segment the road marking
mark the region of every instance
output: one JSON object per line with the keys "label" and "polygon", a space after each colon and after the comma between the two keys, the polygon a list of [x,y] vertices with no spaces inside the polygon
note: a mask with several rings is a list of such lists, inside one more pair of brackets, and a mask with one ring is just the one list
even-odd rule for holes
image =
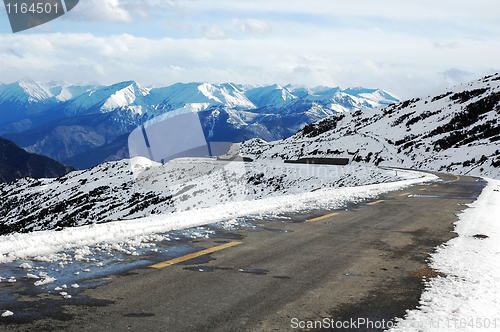
{"label": "road marking", "polygon": [[424,188],[420,189],[420,191],[423,191],[427,189],[428,188]]}
{"label": "road marking", "polygon": [[167,261],[156,264],[150,266],[148,267],[155,268],[161,268],[179,263],[188,260],[204,255],[208,254],[227,248],[241,244],[243,242],[238,242],[234,241],[236,242],[231,242],[221,245],[207,249],[184,256],[180,257]]}
{"label": "road marking", "polygon": [[449,182],[452,183],[450,182],[455,182],[461,179],[460,178],[460,177],[456,175],[455,174],[456,178],[456,179]]}
{"label": "road marking", "polygon": [[399,196],[403,196],[410,195],[410,193],[402,193],[404,194],[400,194]]}
{"label": "road marking", "polygon": [[367,205],[373,205],[377,204],[381,202],[384,202],[386,200],[377,200],[379,201],[371,202],[372,203],[367,203]]}
{"label": "road marking", "polygon": [[337,213],[333,213],[329,214],[319,217],[307,220],[307,222],[313,222],[317,221],[330,217],[340,214],[336,212]]}
{"label": "road marking", "polygon": [[434,187],[438,187],[438,185],[436,184],[434,185],[432,186]]}

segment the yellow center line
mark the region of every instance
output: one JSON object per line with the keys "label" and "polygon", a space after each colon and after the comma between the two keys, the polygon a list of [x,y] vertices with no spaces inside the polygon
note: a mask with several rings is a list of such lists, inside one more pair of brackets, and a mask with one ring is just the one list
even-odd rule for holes
{"label": "yellow center line", "polygon": [[438,187],[438,185],[436,184],[434,185],[432,186],[434,187]]}
{"label": "yellow center line", "polygon": [[402,193],[404,194],[400,194],[399,196],[403,196],[410,195],[410,193]]}
{"label": "yellow center line", "polygon": [[427,189],[428,188],[424,188],[420,189],[420,191],[423,191]]}
{"label": "yellow center line", "polygon": [[204,255],[208,254],[227,248],[241,244],[243,242],[238,242],[234,241],[236,242],[231,242],[221,245],[190,254],[185,256],[179,257],[174,259],[159,263],[150,266],[148,267],[155,268],[161,268],[179,263],[185,261]]}
{"label": "yellow center line", "polygon": [[319,217],[308,220],[306,221],[309,222],[313,222],[317,221],[330,217],[340,214],[336,212],[337,213],[333,213],[329,214]]}
{"label": "yellow center line", "polygon": [[456,179],[449,182],[455,182],[461,179],[460,178],[460,177],[456,175],[455,174],[456,178]]}
{"label": "yellow center line", "polygon": [[372,203],[367,203],[367,205],[373,205],[377,204],[381,202],[384,202],[386,200],[377,200],[379,201],[371,202]]}

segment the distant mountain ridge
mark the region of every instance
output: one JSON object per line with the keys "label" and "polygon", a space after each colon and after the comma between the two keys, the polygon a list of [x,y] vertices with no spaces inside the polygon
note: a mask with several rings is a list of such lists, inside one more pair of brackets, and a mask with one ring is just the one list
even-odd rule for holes
{"label": "distant mountain ridge", "polygon": [[365,110],[333,115],[304,127],[291,137],[285,140],[270,142],[255,139],[240,144],[240,151],[243,155],[256,159],[294,159],[310,157],[348,158],[352,161],[382,165],[448,172],[459,174],[500,178],[500,74],[495,74],[430,95],[411,99],[376,110]]}
{"label": "distant mountain ridge", "polygon": [[[10,84],[0,84],[0,125],[4,125],[0,133],[6,133],[9,128],[5,124],[23,120],[27,117],[39,114],[52,109],[59,110],[59,117],[83,115],[95,113],[107,113],[122,108],[127,108],[133,114],[139,114],[156,109],[169,110],[181,108],[189,104],[196,104],[202,110],[212,106],[223,106],[231,109],[246,110],[262,108],[273,106],[282,107],[299,99],[303,99],[324,104],[325,108],[336,111],[346,111],[354,107],[363,107],[374,108],[400,101],[395,97],[382,89],[349,88],[344,90],[338,87],[333,88],[321,86],[314,88],[306,88],[289,85],[283,87],[279,85],[259,86],[244,85],[229,83],[220,84],[198,83],[177,83],[166,87],[154,88],[147,88],[134,81],[126,81],[107,86],[97,85],[73,85],[69,83],[52,81],[45,84],[27,78]],[[333,107],[337,103],[341,108]]]}
{"label": "distant mountain ridge", "polygon": [[40,113],[81,94],[98,86],[92,85],[84,86],[74,85],[64,82],[58,82],[52,81],[46,84],[42,84],[28,77],[10,84],[0,84],[0,124],[8,123],[18,121],[32,115]]}
{"label": "distant mountain ridge", "polygon": [[[113,141],[149,120],[169,112],[199,112],[209,139],[237,142],[257,137],[268,140],[278,139],[291,135],[308,124],[339,112],[352,111],[367,108],[376,108],[396,102],[397,98],[380,89],[351,88],[343,90],[339,88],[319,87],[311,89],[301,87],[273,85],[256,87],[229,83],[220,84],[198,83],[180,83],[158,88],[147,88],[134,81],[121,82],[109,86],[93,85],[78,86],[63,82],[39,83],[27,78],[0,88],[0,135],[12,140],[27,151],[45,155],[65,163],[70,163],[79,168],[94,166],[87,161],[101,162],[113,160],[118,155],[123,156],[124,146]],[[2,116],[11,113],[7,118]]]}

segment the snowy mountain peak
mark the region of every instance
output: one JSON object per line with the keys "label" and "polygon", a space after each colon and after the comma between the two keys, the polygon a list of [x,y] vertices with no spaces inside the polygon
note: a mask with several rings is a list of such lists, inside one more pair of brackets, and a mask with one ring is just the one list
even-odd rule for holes
{"label": "snowy mountain peak", "polygon": [[50,88],[55,87],[67,87],[71,85],[71,84],[63,80],[52,80],[45,85]]}
{"label": "snowy mountain peak", "polygon": [[17,81],[16,84],[17,82],[20,86],[23,85],[38,85],[39,83],[35,81],[31,78],[26,76],[27,77],[22,78],[22,79]]}
{"label": "snowy mountain peak", "polygon": [[28,77],[23,78],[23,79],[13,83],[1,86],[0,96],[0,100],[4,100],[6,99],[16,103],[37,103],[45,100],[53,96],[49,89],[45,87],[39,83]]}
{"label": "snowy mountain peak", "polygon": [[359,86],[357,87],[353,87],[345,89],[342,91],[345,93],[356,96],[362,93],[372,93],[376,91],[378,89],[367,89]]}
{"label": "snowy mountain peak", "polygon": [[155,100],[161,100],[162,107],[166,109],[172,110],[183,107],[188,104],[206,104],[214,106],[223,106],[238,109],[252,109],[256,107],[248,100],[240,89],[231,83],[218,84],[202,83],[179,83],[166,87],[154,89],[151,92]]}
{"label": "snowy mountain peak", "polygon": [[260,108],[260,107],[271,106],[281,106],[287,102],[291,100],[298,98],[290,92],[287,88],[282,87],[275,83],[274,85],[258,87],[253,89],[247,90],[244,95],[255,105]]}
{"label": "snowy mountain peak", "polygon": [[134,81],[128,81],[113,86],[111,87],[117,89],[105,102],[103,106],[101,107],[101,111],[107,111],[126,106],[137,104],[141,105],[144,104],[144,98],[141,98],[148,95],[151,89],[143,87]]}
{"label": "snowy mountain peak", "polygon": [[64,106],[66,115],[73,115],[100,112],[105,113],[124,107],[132,105],[145,105],[149,104],[148,97],[151,89],[144,87],[134,81],[126,81],[107,86],[82,87],[79,94],[74,98],[70,99]]}
{"label": "snowy mountain peak", "polygon": [[318,86],[310,90],[311,92],[311,94],[319,96],[322,95],[334,94],[341,90],[340,87],[334,87],[322,86]]}
{"label": "snowy mountain peak", "polygon": [[[137,81],[130,80],[132,81],[125,81],[113,84],[102,89],[120,91],[118,90],[128,89],[132,91],[136,92],[142,95],[147,95],[151,89],[144,87],[136,82]],[[102,87],[97,87],[99,89]]]}

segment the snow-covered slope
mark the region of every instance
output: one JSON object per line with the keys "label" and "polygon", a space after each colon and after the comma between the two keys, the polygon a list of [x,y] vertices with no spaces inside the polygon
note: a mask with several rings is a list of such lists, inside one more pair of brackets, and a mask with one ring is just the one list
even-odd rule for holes
{"label": "snow-covered slope", "polygon": [[208,158],[181,158],[172,160],[163,166],[142,157],[137,157],[130,161],[126,160],[105,163],[84,171],[76,171],[56,179],[40,179],[24,178],[13,182],[0,184],[0,234],[52,229],[143,217],[153,215],[204,208],[227,202],[252,200],[266,197],[304,193],[321,188],[334,188],[418,178],[421,174],[387,171],[371,166],[346,166],[340,167],[297,165],[261,162],[253,163],[218,161]]}
{"label": "snow-covered slope", "polygon": [[359,162],[450,172],[459,174],[480,175],[500,179],[500,128],[499,124],[500,106],[500,75],[496,74],[475,81],[450,88],[436,94],[412,99],[377,110],[366,109],[362,111],[338,114],[307,126],[288,139],[269,143],[258,140],[247,141],[240,146],[244,154],[256,159],[295,159],[303,157],[344,157]]}

